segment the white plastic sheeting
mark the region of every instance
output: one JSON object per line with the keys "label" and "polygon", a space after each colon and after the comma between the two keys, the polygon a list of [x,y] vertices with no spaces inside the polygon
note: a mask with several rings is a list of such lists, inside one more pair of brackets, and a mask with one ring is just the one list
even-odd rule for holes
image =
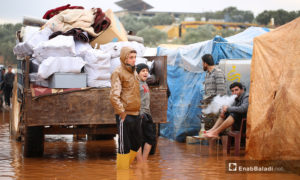
{"label": "white plastic sheeting", "polygon": [[120,58],[121,57],[116,57],[118,58],[112,58],[110,62],[111,63],[110,68],[110,72],[113,73],[116,68],[121,65]]}
{"label": "white plastic sheeting", "polygon": [[22,43],[18,43],[14,48],[13,51],[16,56],[18,56],[18,60],[19,59],[26,57],[24,56],[31,55],[33,51],[32,50],[28,44],[29,43],[24,42],[20,42]]}
{"label": "white plastic sheeting", "polygon": [[88,86],[91,87],[100,87],[98,88],[107,87],[111,87],[111,83],[110,80],[98,80],[88,79]]}
{"label": "white plastic sheeting", "polygon": [[40,64],[38,72],[38,76],[44,79],[46,79],[54,73],[58,72],[62,72],[69,73],[67,72],[74,73],[79,73],[82,71],[81,70],[86,63],[81,57],[50,57],[46,59]]}
{"label": "white plastic sheeting", "polygon": [[80,57],[84,58],[84,57],[86,53],[86,52],[92,49],[93,49],[91,45],[89,43],[85,43],[80,41],[75,41],[75,48],[76,56],[80,56]]}
{"label": "white plastic sheeting", "polygon": [[36,29],[30,29],[30,28],[26,31],[24,32],[23,39],[25,41],[18,44],[17,44],[13,50],[14,54],[22,58],[33,53],[33,49],[43,42],[48,41],[49,36],[53,33],[50,28],[46,28],[40,31],[33,31]]}
{"label": "white plastic sheeting", "polygon": [[208,40],[210,41],[206,41],[193,44],[177,48],[178,49],[170,49],[159,47],[158,46],[157,54],[162,55],[167,55],[167,64],[173,66],[179,66],[190,72],[198,73],[203,72],[202,66],[202,62],[201,57],[205,54],[210,53],[212,52],[213,42],[212,40]]}
{"label": "white plastic sheeting", "polygon": [[[30,26],[24,26],[26,27],[22,27],[21,30],[21,34],[20,34],[23,40],[23,41],[27,41],[34,35],[40,31],[40,27]],[[45,28],[48,29],[50,28]]]}
{"label": "white plastic sheeting", "polygon": [[143,44],[135,42],[122,41],[120,42],[111,42],[100,46],[100,50],[102,50],[107,53],[111,54],[112,59],[113,58],[120,57],[120,53],[122,48],[125,47],[130,47],[137,51],[137,57],[139,57],[143,56],[146,49],[145,48]]}
{"label": "white plastic sheeting", "polygon": [[87,51],[84,57],[84,58],[87,63],[84,68],[86,73],[88,74],[88,86],[93,87],[109,87],[111,86],[110,81],[110,75],[111,77],[110,69],[111,65],[110,60],[112,55],[101,50],[96,49],[92,49]]}
{"label": "white plastic sheeting", "polygon": [[50,40],[42,42],[38,46],[33,49],[34,52],[33,57],[34,57],[41,62],[49,57],[72,57],[76,56],[75,45],[75,43],[73,39],[73,36],[66,36],[60,35]]}
{"label": "white plastic sheeting", "polygon": [[31,38],[30,36],[28,40],[25,40],[32,49],[39,45],[41,43],[49,40],[49,36],[54,32],[51,29],[47,28],[44,29],[33,34]]}
{"label": "white plastic sheeting", "polygon": [[157,52],[157,48],[151,48],[147,47],[146,46],[145,51],[143,55],[144,56],[156,56]]}

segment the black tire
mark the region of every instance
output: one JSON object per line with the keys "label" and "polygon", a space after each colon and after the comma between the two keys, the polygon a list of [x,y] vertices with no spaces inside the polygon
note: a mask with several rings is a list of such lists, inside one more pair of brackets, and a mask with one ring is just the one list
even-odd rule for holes
{"label": "black tire", "polygon": [[154,128],[155,133],[156,131],[156,140],[154,144],[151,148],[150,152],[149,153],[150,155],[154,155],[155,154],[158,141],[158,138],[160,134],[160,124],[154,124],[153,128]]}
{"label": "black tire", "polygon": [[23,153],[24,157],[39,157],[43,156],[44,148],[44,139],[43,126],[36,126],[34,127],[26,127],[25,132],[24,148]]}

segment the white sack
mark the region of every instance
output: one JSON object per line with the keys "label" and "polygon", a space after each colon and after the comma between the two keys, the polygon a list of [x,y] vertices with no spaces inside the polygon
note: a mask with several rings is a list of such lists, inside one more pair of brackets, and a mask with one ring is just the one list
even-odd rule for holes
{"label": "white sack", "polygon": [[107,87],[111,87],[111,82],[107,80],[88,80],[88,86],[91,87],[101,87],[99,88]]}
{"label": "white sack", "polygon": [[[84,69],[88,76],[88,85],[92,87],[107,87],[107,82],[105,81],[110,81],[110,75],[111,77],[110,68],[111,64],[110,63],[111,55],[100,50],[96,49],[91,49],[86,52],[84,58],[87,63]],[[99,81],[96,80],[101,80]]]}
{"label": "white sack", "polygon": [[76,56],[80,56],[80,57],[84,58],[86,54],[87,51],[88,53],[88,51],[93,49],[89,43],[85,43],[80,41],[75,41],[75,48]]}
{"label": "white sack", "polygon": [[156,56],[157,54],[157,48],[151,48],[147,47],[146,46],[145,51],[143,56]]}
{"label": "white sack", "polygon": [[25,41],[29,46],[32,50],[36,47],[41,43],[49,40],[49,36],[54,32],[49,28],[46,28],[42,29],[42,30],[35,33]]}
{"label": "white sack", "polygon": [[122,47],[130,47],[136,50],[137,52],[137,56],[140,57],[144,55],[145,49],[144,45],[140,43],[134,42],[124,41],[120,41],[122,42],[111,42],[100,46],[100,50],[104,50],[103,51],[108,53],[111,54],[112,58],[120,57],[120,54]]}
{"label": "white sack", "polygon": [[71,57],[76,56],[75,47],[75,43],[73,39],[73,36],[66,36],[60,35],[50,40],[40,43],[37,47],[33,49],[34,51],[34,57],[41,62],[49,57]]}
{"label": "white sack", "polygon": [[40,27],[30,26],[26,26],[21,28],[21,32],[20,36],[22,37],[23,42],[28,41],[31,37],[32,39],[32,36],[40,31]]}
{"label": "white sack", "polygon": [[112,73],[113,73],[115,69],[121,65],[120,58],[119,57],[111,59],[110,64],[111,62],[110,71]]}
{"label": "white sack", "polygon": [[110,80],[111,73],[109,72],[109,68],[108,70],[104,69],[104,70],[95,69],[85,66],[84,68],[86,73],[88,74],[88,80]]}
{"label": "white sack", "polygon": [[46,79],[54,73],[59,72],[61,72],[80,73],[82,68],[86,63],[81,57],[49,57],[42,62],[39,67],[38,74],[41,78]]}
{"label": "white sack", "polygon": [[49,36],[53,33],[49,28],[46,28],[40,31],[35,31],[30,28],[27,28],[27,31],[23,30],[25,31],[23,37],[24,42],[19,43],[15,46],[13,50],[14,54],[20,57],[20,58],[24,58],[25,56],[33,54],[33,49],[38,46],[38,44],[42,43],[43,42],[48,41]]}
{"label": "white sack", "polygon": [[109,53],[105,53],[104,51],[96,49],[90,49],[92,50],[88,50],[85,54],[84,59],[88,64],[100,64],[98,63],[105,65],[110,65],[110,63],[111,55]]}
{"label": "white sack", "polygon": [[84,68],[85,72],[88,74],[88,79],[95,80],[109,80],[110,78],[111,73],[110,72],[110,66],[103,66],[100,64],[86,64]]}
{"label": "white sack", "polygon": [[18,43],[13,49],[13,53],[17,56],[21,58],[23,58],[28,55],[30,55],[34,52],[32,50],[26,42],[20,42],[22,43]]}

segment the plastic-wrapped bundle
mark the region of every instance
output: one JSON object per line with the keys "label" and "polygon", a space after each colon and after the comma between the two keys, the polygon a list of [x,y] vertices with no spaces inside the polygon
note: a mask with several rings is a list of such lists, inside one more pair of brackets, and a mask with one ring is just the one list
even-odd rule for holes
{"label": "plastic-wrapped bundle", "polygon": [[104,66],[100,64],[86,64],[84,68],[86,73],[88,74],[88,79],[101,80],[110,80],[111,73],[110,72],[110,66]]}
{"label": "plastic-wrapped bundle", "polygon": [[85,55],[84,60],[89,64],[101,64],[110,66],[110,61],[111,55],[108,53],[104,53],[106,52],[96,49],[90,49],[92,50],[88,50]]}
{"label": "plastic-wrapped bundle", "polygon": [[111,75],[110,70],[111,62],[110,64],[111,55],[100,50],[96,49],[92,49],[87,51],[84,58],[87,63],[85,66],[85,71],[88,75],[88,86],[93,87],[110,87],[110,77]]}
{"label": "plastic-wrapped bundle", "polygon": [[111,54],[112,58],[120,57],[120,53],[122,48],[125,47],[130,47],[136,50],[137,52],[137,57],[140,57],[144,55],[145,49],[144,45],[140,43],[134,42],[122,41],[120,42],[111,42],[100,46],[100,50],[102,50],[106,52],[107,53]]}
{"label": "plastic-wrapped bundle", "polygon": [[110,73],[113,73],[116,68],[121,65],[120,58],[121,57],[119,57],[111,59]]}
{"label": "plastic-wrapped bundle", "polygon": [[28,40],[25,40],[25,43],[26,41],[31,49],[32,49],[39,45],[41,43],[49,40],[49,36],[54,32],[51,29],[47,28],[43,29],[42,30],[35,33],[30,37],[28,35]]}
{"label": "plastic-wrapped bundle", "polygon": [[80,56],[80,57],[84,58],[85,55],[87,51],[91,50],[92,48],[90,44],[89,43],[85,43],[80,41],[75,41],[75,48],[76,56]]}
{"label": "plastic-wrapped bundle", "polygon": [[91,87],[102,87],[100,88],[107,87],[111,87],[111,83],[110,80],[94,80],[88,79],[88,86]]}
{"label": "plastic-wrapped bundle", "polygon": [[[41,31],[45,31],[45,29],[41,30],[40,27],[29,26],[25,26],[21,28],[20,36],[22,40],[22,42],[28,41],[29,39],[33,37],[33,35],[34,35],[40,32]],[[47,27],[46,29],[48,29]]]}
{"label": "plastic-wrapped bundle", "polygon": [[41,62],[49,57],[71,57],[76,56],[75,47],[75,43],[72,36],[66,36],[60,35],[52,39],[41,43],[36,47],[32,50],[34,50],[34,55],[33,55],[37,60]]}
{"label": "plastic-wrapped bundle", "polygon": [[13,53],[20,58],[23,58],[28,55],[31,55],[33,52],[29,45],[27,44],[29,43],[24,42],[20,42],[22,43],[18,43],[15,47],[14,46]]}
{"label": "plastic-wrapped bundle", "polygon": [[14,54],[22,58],[23,57],[27,56],[25,55],[30,55],[33,53],[33,49],[41,43],[47,41],[50,34],[53,33],[50,28],[46,28],[40,31],[34,32],[34,30],[30,30],[30,28],[27,28],[27,31],[25,28],[24,32],[25,31],[23,35],[24,42],[22,42],[16,45],[13,50]]}
{"label": "plastic-wrapped bundle", "polygon": [[40,64],[38,72],[39,77],[46,79],[54,73],[58,72],[62,72],[69,73],[67,72],[74,73],[80,73],[82,68],[86,63],[81,57],[50,57],[46,59]]}

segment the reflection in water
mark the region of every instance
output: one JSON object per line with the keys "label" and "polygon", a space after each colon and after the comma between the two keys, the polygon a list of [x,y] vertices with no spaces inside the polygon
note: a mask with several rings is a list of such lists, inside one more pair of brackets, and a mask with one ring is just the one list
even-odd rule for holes
{"label": "reflection in water", "polygon": [[[144,165],[138,165],[134,164],[130,170],[116,170],[115,143],[113,140],[92,141],[82,140],[78,140],[74,141],[72,136],[46,136],[44,157],[38,158],[23,158],[22,153],[22,147],[20,142],[17,142],[9,137],[9,126],[8,122],[9,118],[8,113],[1,114],[0,127],[0,143],[1,147],[0,156],[0,179],[73,179],[119,179],[117,180],[147,179],[206,179],[210,177],[214,179],[272,179],[282,179],[283,177],[289,179],[297,179],[300,177],[294,174],[227,174],[225,171],[225,160],[230,159],[243,159],[243,157],[225,156],[220,149],[218,154],[215,149],[213,152],[208,150],[207,146],[201,146],[198,144],[191,145],[174,142],[160,137],[157,153],[149,158],[148,163]],[[5,118],[2,118],[3,114]]]}

